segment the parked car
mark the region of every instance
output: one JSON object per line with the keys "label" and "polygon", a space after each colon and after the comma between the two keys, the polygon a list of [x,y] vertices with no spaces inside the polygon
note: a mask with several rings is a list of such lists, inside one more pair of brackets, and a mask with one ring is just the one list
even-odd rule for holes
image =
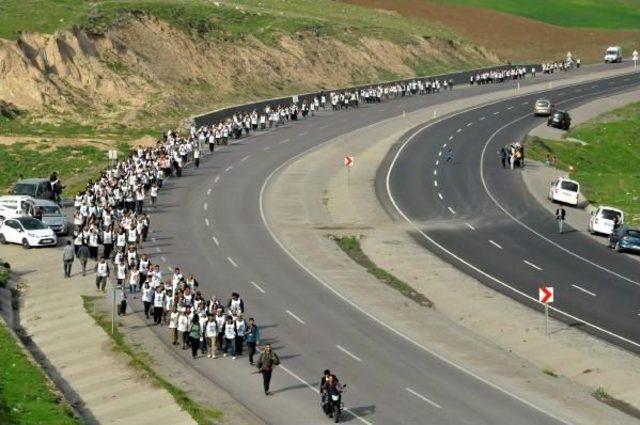
{"label": "parked car", "polygon": [[608,47],[605,53],[604,60],[605,63],[613,63],[617,62],[618,63],[622,62],[623,57],[622,56],[622,50],[620,46],[611,46],[609,47]]}
{"label": "parked car", "polygon": [[41,208],[43,213],[42,218],[42,222],[49,226],[57,235],[67,235],[69,231],[69,222],[59,206],[55,202],[41,199],[34,200],[34,212]]}
{"label": "parked car", "polygon": [[25,195],[37,199],[44,199],[53,200],[53,195],[50,182],[48,179],[40,178],[31,178],[18,181],[13,187],[11,191],[11,195]]}
{"label": "parked car", "polygon": [[9,219],[5,220],[0,227],[0,244],[12,243],[21,244],[26,250],[32,247],[53,246],[57,245],[57,238],[52,229],[39,220],[31,217],[18,217],[20,218]]}
{"label": "parked car", "polygon": [[33,216],[35,209],[35,201],[32,197],[24,195],[7,195],[5,196],[0,196],[0,224],[7,219]]}
{"label": "parked car", "polygon": [[556,110],[549,117],[547,121],[547,126],[555,127],[560,129],[569,130],[571,123],[571,117],[568,112]]}
{"label": "parked car", "polygon": [[594,211],[592,211],[588,226],[588,229],[591,234],[599,233],[600,234],[610,235],[614,229],[614,224],[622,225],[624,222],[624,214],[622,210],[607,206],[600,206]]}
{"label": "parked car", "polygon": [[618,227],[617,231],[611,233],[609,240],[608,246],[613,249],[619,252],[622,252],[626,250],[631,251],[640,251],[640,230],[635,229],[631,229],[625,225]]}
{"label": "parked car", "polygon": [[534,105],[534,116],[550,116],[554,109],[554,106],[550,100],[546,99],[537,99]]}
{"label": "parked car", "polygon": [[559,177],[551,183],[548,197],[553,202],[558,202],[577,206],[579,202],[579,198],[580,186],[578,182],[567,178]]}

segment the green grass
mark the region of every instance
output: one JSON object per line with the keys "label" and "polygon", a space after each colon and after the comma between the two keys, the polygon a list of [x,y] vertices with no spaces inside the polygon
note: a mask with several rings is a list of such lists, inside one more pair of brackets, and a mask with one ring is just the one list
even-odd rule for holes
{"label": "green grass", "polygon": [[572,129],[566,136],[587,142],[586,146],[571,142],[542,140],[535,138],[528,141],[528,157],[544,162],[547,154],[555,155],[558,161],[556,167],[566,171],[571,164],[576,170],[572,175],[582,185],[581,190],[590,202],[597,205],[608,205],[624,209],[627,223],[640,224],[640,172],[638,166],[640,162],[640,103],[635,103],[606,114]]}
{"label": "green grass", "polygon": [[329,235],[329,238],[335,241],[338,245],[350,258],[363,267],[380,281],[421,305],[427,307],[433,307],[433,303],[422,294],[415,290],[411,286],[375,264],[363,251],[360,244],[360,238],[357,236],[341,236]]}
{"label": "green grass", "polygon": [[330,36],[348,40],[365,35],[377,36],[396,41],[409,41],[411,36],[440,36],[455,37],[451,32],[436,24],[427,25],[422,21],[395,16],[369,9],[328,0],[221,0],[217,1],[203,0],[97,0],[92,2],[81,0],[1,0],[0,5],[0,38],[15,39],[20,31],[52,33],[57,30],[70,28],[75,24],[98,33],[103,32],[130,12],[152,14],[189,33],[204,39],[236,41],[250,34],[268,43],[274,42],[277,32],[309,32],[320,37]]}
{"label": "green grass", "polygon": [[441,3],[459,4],[490,9],[521,16],[555,25],[567,27],[619,29],[640,29],[640,0],[508,0],[436,0]]}
{"label": "green grass", "polygon": [[42,424],[55,425],[62,425],[81,424],[79,420],[74,417],[72,412],[60,396],[55,392],[39,367],[31,362],[5,325],[0,320],[0,424],[23,425],[38,425]]}
{"label": "green grass", "polygon": [[[90,145],[74,146],[65,146],[51,147],[49,142],[42,140],[28,143],[22,142],[6,145],[0,145],[0,191],[5,192],[21,175],[25,178],[36,177],[48,177],[53,171],[57,171],[61,177],[62,182],[67,186],[65,196],[71,196],[84,187],[89,178],[96,177],[99,173],[108,164],[107,151]],[[130,146],[126,143],[119,143],[118,149],[122,155],[129,152]]]}
{"label": "green grass", "polygon": [[142,372],[156,383],[164,388],[171,394],[182,409],[189,413],[198,425],[210,425],[214,423],[220,423],[223,418],[223,413],[192,400],[186,392],[178,388],[157,374],[151,366],[153,359],[149,354],[142,350],[132,348],[127,342],[124,334],[119,330],[117,325],[113,334],[111,332],[111,319],[96,310],[95,303],[100,297],[83,296],[83,304],[86,311],[107,334],[111,337],[115,345],[115,349],[125,354],[130,357],[130,364]]}

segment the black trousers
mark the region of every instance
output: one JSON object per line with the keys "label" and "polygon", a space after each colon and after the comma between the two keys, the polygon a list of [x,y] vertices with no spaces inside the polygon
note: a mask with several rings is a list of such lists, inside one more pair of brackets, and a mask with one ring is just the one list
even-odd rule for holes
{"label": "black trousers", "polygon": [[153,313],[154,321],[156,324],[160,324],[161,322],[162,317],[163,309],[162,307],[155,307],[154,305]]}
{"label": "black trousers", "polygon": [[263,378],[263,385],[265,393],[269,392],[271,378],[272,376],[272,370],[261,370],[261,371]]}
{"label": "black trousers", "polygon": [[149,312],[151,305],[151,303],[147,301],[143,301],[144,309],[145,316],[148,320],[149,316]]}
{"label": "black trousers", "polygon": [[197,357],[198,350],[200,343],[199,338],[190,337],[191,349],[192,353],[192,357],[195,358]]}
{"label": "black trousers", "polygon": [[249,341],[246,343],[249,351],[249,360],[250,364],[253,364],[254,362],[254,356],[256,353],[256,342]]}

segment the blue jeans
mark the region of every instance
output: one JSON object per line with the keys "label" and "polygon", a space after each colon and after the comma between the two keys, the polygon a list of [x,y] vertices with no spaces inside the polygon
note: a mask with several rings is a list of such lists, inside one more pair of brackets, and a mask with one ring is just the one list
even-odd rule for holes
{"label": "blue jeans", "polygon": [[225,350],[224,352],[230,351],[231,356],[234,357],[236,356],[236,351],[235,338],[233,339],[225,338]]}

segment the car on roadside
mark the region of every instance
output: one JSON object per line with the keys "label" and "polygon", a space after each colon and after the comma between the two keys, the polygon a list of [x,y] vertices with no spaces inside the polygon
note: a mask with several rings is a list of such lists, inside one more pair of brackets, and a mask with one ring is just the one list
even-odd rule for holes
{"label": "car on roadside", "polygon": [[578,182],[567,178],[560,177],[551,182],[548,197],[553,202],[557,202],[572,205],[578,207],[580,195],[580,186]]}
{"label": "car on roadside", "polygon": [[591,234],[598,234],[611,235],[614,229],[614,224],[622,225],[624,222],[624,214],[622,210],[608,206],[599,206],[596,210],[592,211],[589,221],[588,230]]}
{"label": "car on roadside", "polygon": [[4,196],[0,196],[0,225],[4,220],[19,217],[26,217],[33,216],[35,211],[35,201],[31,196],[23,195],[8,195]]}
{"label": "car on roadside", "polygon": [[607,49],[604,56],[604,62],[607,63],[618,63],[622,62],[623,57],[622,54],[622,48],[619,46],[611,46],[607,48]]}
{"label": "car on roadside", "polygon": [[630,251],[640,252],[640,230],[636,229],[632,229],[624,225],[619,227],[616,231],[611,233],[608,244],[609,248],[614,249],[619,252]]}
{"label": "car on roadside", "polygon": [[547,116],[551,115],[554,109],[553,103],[548,99],[538,99],[535,103],[533,112],[535,116]]}
{"label": "car on roadside", "polygon": [[0,244],[13,243],[22,245],[26,250],[32,247],[57,246],[57,236],[51,228],[39,220],[32,217],[17,217],[19,218],[8,219],[4,221],[0,227]]}
{"label": "car on roadside", "polygon": [[49,179],[41,178],[29,178],[27,179],[23,179],[16,182],[11,190],[11,195],[20,195],[29,196],[35,199],[46,199],[53,200],[53,195]]}
{"label": "car on roadside", "polygon": [[53,201],[41,199],[36,199],[34,202],[34,210],[37,214],[38,209],[42,209],[42,222],[47,225],[58,235],[68,235],[70,226],[66,216],[58,205]]}
{"label": "car on roadside", "polygon": [[549,126],[565,130],[569,130],[571,123],[571,117],[569,113],[565,111],[556,110],[550,115],[547,121],[547,126]]}

